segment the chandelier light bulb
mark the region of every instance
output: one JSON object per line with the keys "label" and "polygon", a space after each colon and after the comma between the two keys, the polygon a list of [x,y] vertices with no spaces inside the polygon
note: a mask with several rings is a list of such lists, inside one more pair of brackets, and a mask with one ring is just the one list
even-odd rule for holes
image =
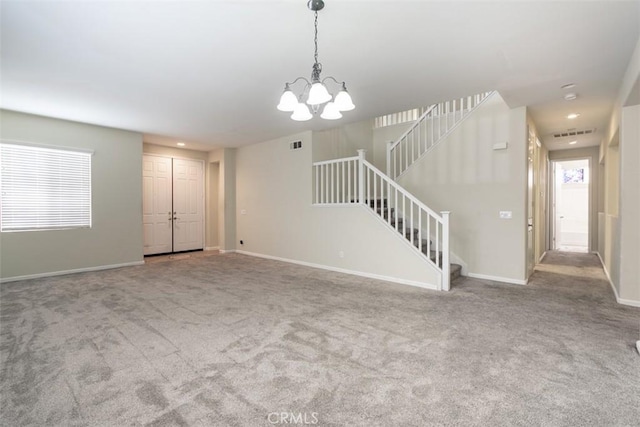
{"label": "chandelier light bulb", "polygon": [[339,110],[337,106],[334,102],[328,102],[325,106],[323,111],[321,115],[321,118],[329,120],[334,120],[342,118],[342,115]]}
{"label": "chandelier light bulb", "polygon": [[298,101],[294,93],[290,89],[288,84],[287,84],[278,104],[277,109],[281,111],[289,112],[293,112],[298,103]]}
{"label": "chandelier light bulb", "polygon": [[343,83],[343,88],[336,96],[334,102],[336,106],[339,111],[352,111],[355,107],[349,94],[346,89],[345,85]]}
{"label": "chandelier light bulb", "polygon": [[316,82],[312,84],[307,101],[306,100],[307,104],[312,105],[317,105],[322,104],[331,100],[332,98],[331,94],[328,91],[324,84]]}
{"label": "chandelier light bulb", "polygon": [[310,120],[313,116],[309,110],[308,106],[303,103],[298,103],[295,108],[290,118],[296,121],[305,121]]}

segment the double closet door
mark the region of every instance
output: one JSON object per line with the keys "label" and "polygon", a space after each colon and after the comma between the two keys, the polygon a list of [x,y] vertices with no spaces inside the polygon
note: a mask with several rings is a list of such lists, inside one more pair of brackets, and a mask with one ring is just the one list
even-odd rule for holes
{"label": "double closet door", "polygon": [[202,161],[175,158],[152,155],[143,155],[143,216],[144,238],[144,255],[148,255],[204,249],[204,165]]}

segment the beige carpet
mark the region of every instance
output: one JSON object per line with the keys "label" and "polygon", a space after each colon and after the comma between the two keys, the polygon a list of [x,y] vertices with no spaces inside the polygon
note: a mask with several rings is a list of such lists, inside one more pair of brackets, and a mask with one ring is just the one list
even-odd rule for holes
{"label": "beige carpet", "polygon": [[640,336],[640,310],[618,305],[594,255],[551,253],[526,287],[466,279],[458,280],[447,294],[233,254],[168,260],[137,267],[2,284],[0,298],[1,424],[8,426],[113,426],[136,425],[169,426],[268,426],[299,420],[318,425],[395,426],[461,425],[468,426],[631,426],[640,421],[640,359],[633,345]]}

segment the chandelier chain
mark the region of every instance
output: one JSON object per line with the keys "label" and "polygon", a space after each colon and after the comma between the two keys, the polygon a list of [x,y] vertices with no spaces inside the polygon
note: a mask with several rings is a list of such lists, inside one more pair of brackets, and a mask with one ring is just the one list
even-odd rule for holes
{"label": "chandelier chain", "polygon": [[315,15],[314,28],[315,28],[314,39],[315,51],[314,58],[314,62],[317,63],[318,61],[318,13],[316,10],[314,14]]}

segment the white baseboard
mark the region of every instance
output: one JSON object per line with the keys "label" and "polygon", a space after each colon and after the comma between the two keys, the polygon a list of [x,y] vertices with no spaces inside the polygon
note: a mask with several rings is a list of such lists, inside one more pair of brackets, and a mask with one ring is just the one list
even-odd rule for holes
{"label": "white baseboard", "polygon": [[204,251],[212,251],[221,249],[218,247],[220,246],[214,246],[210,247],[206,247],[205,246]]}
{"label": "white baseboard", "polygon": [[374,279],[406,285],[418,287],[431,290],[439,290],[438,286],[433,284],[409,280],[369,273],[351,270],[330,266],[312,263],[296,260],[261,254],[241,250],[237,250],[233,252],[245,255],[261,258],[279,261],[315,268],[341,273]]}
{"label": "white baseboard", "polygon": [[144,265],[144,261],[135,261],[135,262],[107,265],[83,268],[76,269],[42,273],[4,278],[0,278],[0,283],[12,282],[15,281],[26,280],[64,275],[86,272],[89,272],[103,270],[133,266]]}
{"label": "white baseboard", "polygon": [[600,261],[605,274],[610,285],[612,289],[616,300],[619,304],[636,307],[640,307],[640,301],[633,300],[621,299],[615,286],[611,279],[611,277],[601,256],[599,252],[596,251],[595,253],[598,257]]}
{"label": "white baseboard", "polygon": [[538,261],[538,263],[541,263],[546,256],[547,255],[547,251],[545,251],[540,257]]}
{"label": "white baseboard", "polygon": [[219,249],[220,254],[236,253],[235,252],[237,251],[235,250],[229,250]]}
{"label": "white baseboard", "polygon": [[526,285],[528,280],[521,280],[502,277],[498,276],[484,275],[485,274],[468,273],[467,276],[470,277],[479,279],[495,281],[505,283],[519,285]]}
{"label": "white baseboard", "polygon": [[640,301],[634,300],[623,299],[619,298],[617,294],[616,295],[616,299],[619,304],[640,308]]}

